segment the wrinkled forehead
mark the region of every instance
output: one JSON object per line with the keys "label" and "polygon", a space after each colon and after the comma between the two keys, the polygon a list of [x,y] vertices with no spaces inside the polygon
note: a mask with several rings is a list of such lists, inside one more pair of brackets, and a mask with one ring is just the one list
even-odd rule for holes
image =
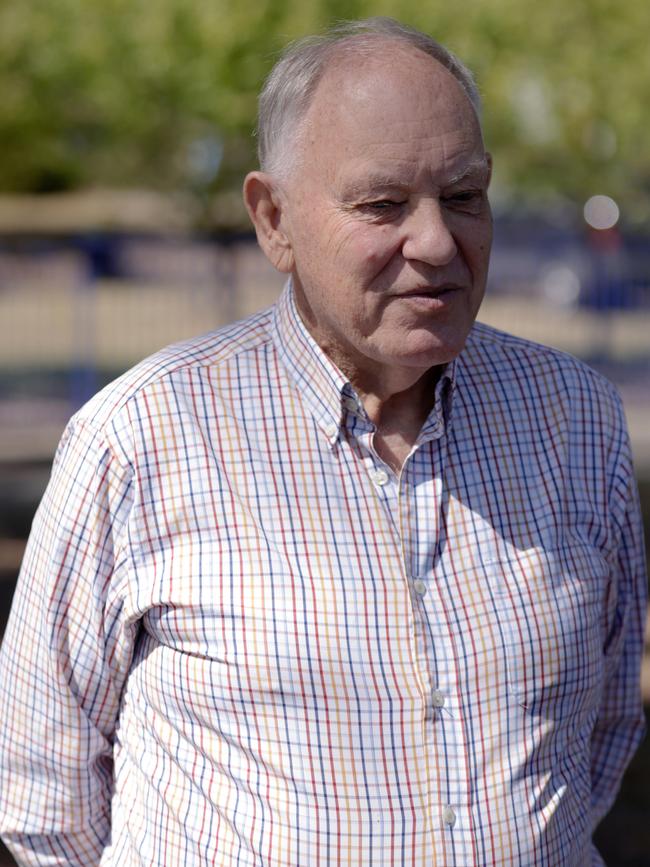
{"label": "wrinkled forehead", "polygon": [[378,112],[390,112],[408,122],[419,118],[452,115],[463,116],[467,122],[474,123],[480,132],[480,123],[468,95],[458,79],[437,60],[415,47],[388,40],[378,42],[371,52],[361,51],[355,55],[352,44],[330,57],[313,95],[305,116],[308,125],[330,124],[332,135],[343,122],[357,120],[359,126],[366,126],[376,120]]}
{"label": "wrinkled forehead", "polygon": [[301,138],[302,160],[312,165],[312,170],[340,175],[344,167],[371,160],[388,166],[402,162],[420,166],[428,160],[453,172],[463,170],[465,163],[483,158],[484,150],[479,120],[467,93],[457,79],[435,59],[416,49],[388,44],[385,49],[356,59],[347,52],[339,58],[331,61],[321,79],[305,117]]}

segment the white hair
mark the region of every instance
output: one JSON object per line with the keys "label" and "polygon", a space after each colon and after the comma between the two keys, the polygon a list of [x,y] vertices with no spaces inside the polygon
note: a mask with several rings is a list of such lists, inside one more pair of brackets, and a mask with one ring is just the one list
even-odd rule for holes
{"label": "white hair", "polygon": [[286,176],[297,133],[309,107],[315,90],[333,56],[339,57],[343,54],[376,53],[380,43],[388,41],[399,42],[433,57],[456,78],[466,93],[476,112],[480,116],[480,95],[472,73],[451,51],[426,34],[386,17],[374,17],[362,20],[341,22],[321,35],[309,36],[289,44],[267,78],[259,98],[257,131],[259,164],[263,170],[273,174]]}

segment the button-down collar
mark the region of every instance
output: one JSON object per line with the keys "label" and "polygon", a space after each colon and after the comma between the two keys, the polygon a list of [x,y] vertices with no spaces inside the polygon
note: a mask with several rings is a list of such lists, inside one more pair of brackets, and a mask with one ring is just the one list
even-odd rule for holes
{"label": "button-down collar", "polygon": [[342,419],[342,392],[349,381],[317,344],[305,326],[297,310],[291,281],[289,280],[277,305],[272,326],[272,337],[280,359],[300,393],[309,411],[332,446],[338,437]]}
{"label": "button-down collar", "polygon": [[[280,359],[305,402],[310,413],[332,446],[336,441],[346,413],[350,412],[367,421],[365,410],[352,384],[319,346],[307,329],[297,309],[292,283],[290,279],[277,305],[272,328],[273,340]],[[450,414],[456,375],[456,360],[445,366],[435,386],[434,405],[422,428],[418,441],[422,443],[443,436]]]}

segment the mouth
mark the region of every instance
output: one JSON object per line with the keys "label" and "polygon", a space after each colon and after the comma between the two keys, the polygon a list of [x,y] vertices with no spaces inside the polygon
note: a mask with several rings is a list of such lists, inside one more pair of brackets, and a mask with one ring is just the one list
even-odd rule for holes
{"label": "mouth", "polygon": [[452,301],[463,288],[456,284],[445,284],[440,286],[426,286],[420,287],[396,294],[395,298],[412,306],[430,312],[443,309],[452,302]]}
{"label": "mouth", "polygon": [[407,298],[423,298],[436,299],[444,296],[450,293],[458,291],[461,288],[456,284],[444,284],[439,286],[426,286],[420,287],[400,293],[398,297]]}

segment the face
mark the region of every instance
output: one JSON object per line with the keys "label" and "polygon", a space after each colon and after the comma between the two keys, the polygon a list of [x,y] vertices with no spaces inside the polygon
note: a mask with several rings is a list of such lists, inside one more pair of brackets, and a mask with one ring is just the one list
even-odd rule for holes
{"label": "face", "polygon": [[461,351],[483,298],[491,241],[491,216],[487,197],[490,169],[475,111],[458,81],[431,57],[402,47],[388,46],[379,58],[367,58],[353,67],[349,59],[333,63],[320,82],[296,144],[302,157],[286,184],[280,223],[291,252],[284,269],[292,272],[300,314],[319,344],[356,384],[391,375],[414,381],[426,371],[451,360]]}

